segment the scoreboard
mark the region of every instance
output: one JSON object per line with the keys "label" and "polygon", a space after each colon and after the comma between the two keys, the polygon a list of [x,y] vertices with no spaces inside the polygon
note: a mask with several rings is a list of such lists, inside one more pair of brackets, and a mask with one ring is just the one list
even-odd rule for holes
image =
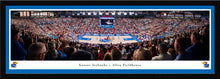
{"label": "scoreboard", "polygon": [[113,16],[100,16],[100,27],[103,28],[114,28],[115,17]]}

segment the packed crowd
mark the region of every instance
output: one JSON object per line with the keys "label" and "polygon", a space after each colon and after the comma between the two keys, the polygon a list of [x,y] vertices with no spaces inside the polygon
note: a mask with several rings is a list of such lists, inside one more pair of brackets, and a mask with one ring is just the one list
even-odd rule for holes
{"label": "packed crowd", "polygon": [[19,28],[26,30],[24,31],[32,32],[36,34],[47,36],[47,37],[60,38],[72,41],[77,40],[78,37],[82,35],[89,34],[129,34],[137,37],[140,41],[149,40],[155,38],[160,38],[169,36],[173,36],[173,35],[194,29],[197,27],[207,25],[209,21],[204,19],[200,20],[180,19],[170,19],[150,18],[152,19],[146,18],[115,18],[115,28],[100,28],[100,25],[99,18],[38,18],[36,19],[12,19],[12,24],[14,24]]}
{"label": "packed crowd", "polygon": [[[151,19],[137,19],[117,18],[115,26],[116,33],[120,33],[137,34],[138,38],[142,39],[142,42],[122,44],[94,44],[82,43],[74,41],[70,41],[77,39],[77,34],[84,34],[89,33],[93,34],[98,33],[100,28],[97,28],[99,24],[98,19],[94,18],[89,18],[85,19],[79,18],[43,18],[39,19],[12,19],[11,32],[11,59],[14,60],[209,60],[209,25],[207,20],[194,20],[162,19],[155,18]],[[166,37],[158,38],[153,38],[149,40],[144,40],[143,35],[151,37],[165,35],[163,34],[170,33]],[[67,38],[64,36],[71,36],[70,34],[74,35],[73,37]],[[102,32],[109,31],[109,29],[103,29]],[[58,37],[59,38],[54,38],[47,35]]]}

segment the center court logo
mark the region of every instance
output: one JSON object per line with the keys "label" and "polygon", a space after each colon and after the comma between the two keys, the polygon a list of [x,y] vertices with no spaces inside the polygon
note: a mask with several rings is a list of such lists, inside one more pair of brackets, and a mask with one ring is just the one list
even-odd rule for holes
{"label": "center court logo", "polygon": [[109,37],[105,37],[107,38],[101,39],[100,38],[99,42],[107,43],[112,42],[113,39]]}
{"label": "center court logo", "polygon": [[204,68],[209,68],[209,64],[207,62],[203,62],[204,66]]}
{"label": "center court logo", "polygon": [[11,68],[16,68],[16,64],[17,66],[18,62],[13,62],[13,64],[11,64]]}

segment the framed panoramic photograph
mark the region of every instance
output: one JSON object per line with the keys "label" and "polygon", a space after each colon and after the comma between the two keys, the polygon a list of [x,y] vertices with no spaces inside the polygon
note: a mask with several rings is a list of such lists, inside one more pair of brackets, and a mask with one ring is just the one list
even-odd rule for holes
{"label": "framed panoramic photograph", "polygon": [[203,6],[201,5],[165,5],[156,5],[152,6],[148,5],[105,5],[107,6],[101,5],[66,5],[44,5],[40,6],[36,5],[6,5],[6,27],[6,39],[5,37],[6,43],[5,47],[6,49],[6,74],[214,74],[215,64],[215,27],[214,20],[215,22],[214,6],[208,5]]}

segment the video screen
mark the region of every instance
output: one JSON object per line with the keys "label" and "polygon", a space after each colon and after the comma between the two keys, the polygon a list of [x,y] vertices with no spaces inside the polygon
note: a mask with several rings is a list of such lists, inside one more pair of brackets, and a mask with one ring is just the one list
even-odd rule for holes
{"label": "video screen", "polygon": [[[62,9],[54,7],[53,8],[45,6],[45,9],[38,9],[37,6],[31,6],[32,10],[27,7],[21,7],[7,6],[9,8],[6,10],[7,18],[7,39],[8,39],[6,47],[8,48],[7,52],[7,66],[6,73],[18,73],[20,69],[27,73],[42,73],[40,72],[35,72],[35,69],[40,69],[43,73],[93,73],[92,69],[96,73],[155,73],[154,71],[161,70],[157,73],[193,73],[189,71],[195,70],[194,73],[201,73],[199,70],[206,70],[208,71],[203,73],[213,73],[214,51],[214,38],[213,33],[214,29],[213,20],[213,6],[204,6],[197,9],[187,9],[191,6],[186,6],[187,8],[175,6],[176,9],[169,9],[168,5],[166,9],[154,9],[152,10],[150,6],[145,6],[140,9],[129,7],[131,9],[126,9],[119,7],[116,9],[105,9],[107,7],[117,8],[117,6],[110,6],[100,7],[104,9],[96,9],[98,7],[90,6],[94,9],[82,9],[80,10],[73,6]],[[108,12],[108,16],[106,16],[103,12]],[[181,72],[181,69],[186,69],[185,72]],[[106,25],[110,25],[114,27],[109,28]],[[139,70],[142,72],[137,72],[134,70]],[[171,70],[168,72],[164,72],[167,70]],[[100,25],[105,25],[101,28]],[[106,68],[106,71],[101,70]],[[52,71],[56,69],[56,72]]]}
{"label": "video screen", "polygon": [[[100,26],[101,28],[114,28],[114,25],[115,25],[115,17],[114,16],[100,16]],[[110,31],[111,33],[113,33],[113,31],[112,32]],[[109,31],[108,32],[109,32]]]}
{"label": "video screen", "polygon": [[101,25],[113,25],[113,21],[115,20],[109,19],[101,19]]}

